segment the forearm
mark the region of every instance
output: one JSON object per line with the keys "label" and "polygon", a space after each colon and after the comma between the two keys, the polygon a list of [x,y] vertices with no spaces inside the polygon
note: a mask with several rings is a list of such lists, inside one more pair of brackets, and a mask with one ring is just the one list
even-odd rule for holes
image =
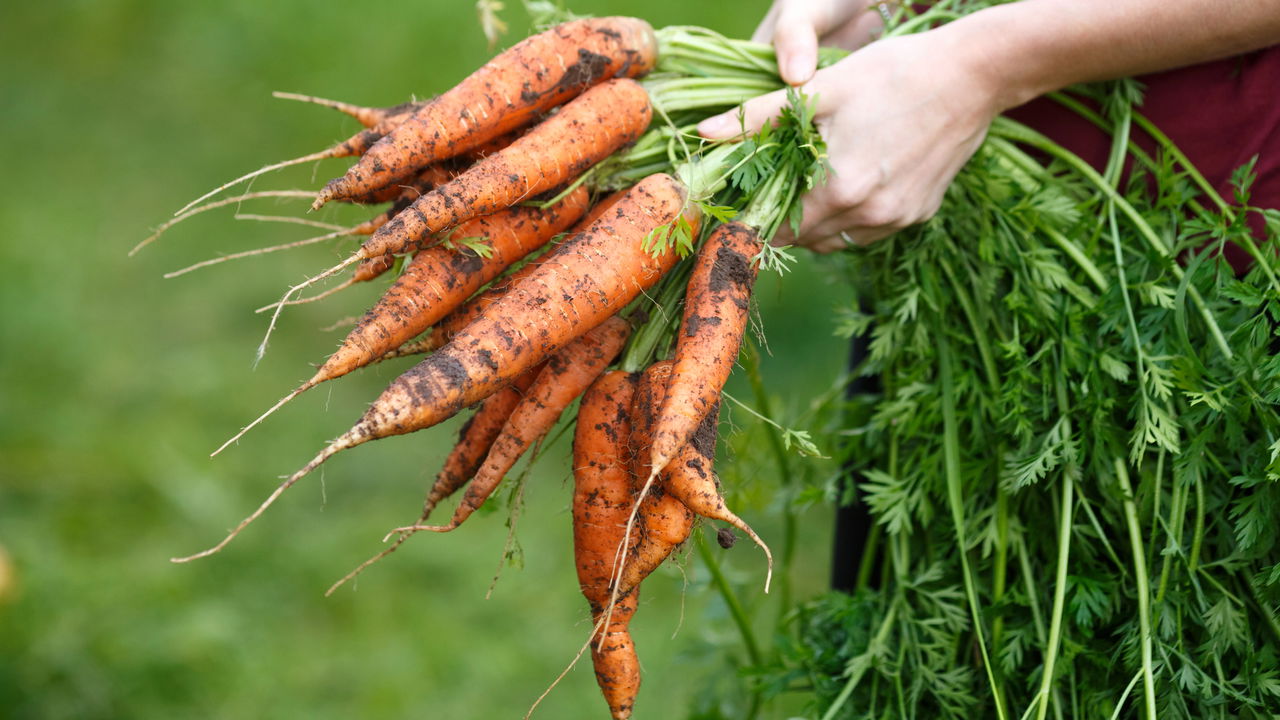
{"label": "forearm", "polygon": [[1026,0],[981,11],[939,29],[968,59],[970,67],[985,76],[1000,110],[1014,107],[1044,93],[1072,84],[1142,74],[1226,57],[1280,42],[1280,2],[1265,0]]}

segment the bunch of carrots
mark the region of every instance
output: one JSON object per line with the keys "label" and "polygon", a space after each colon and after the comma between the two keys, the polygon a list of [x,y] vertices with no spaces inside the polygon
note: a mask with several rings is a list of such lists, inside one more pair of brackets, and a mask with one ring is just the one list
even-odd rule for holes
{"label": "bunch of carrots", "polygon": [[[752,538],[772,561],[767,545],[724,503],[713,467],[721,390],[738,356],[758,269],[779,267],[788,255],[768,243],[782,222],[797,219],[797,196],[823,172],[823,147],[804,99],[798,95],[778,123],[746,141],[707,145],[691,129],[698,120],[781,85],[770,49],[685,26],[656,31],[641,19],[611,17],[568,20],[517,43],[436,99],[372,109],[306,96],[281,96],[326,105],[354,116],[366,129],[326,150],[258,170],[212,191],[182,209],[139,249],[177,222],[202,212],[259,198],[306,198],[315,209],[332,202],[390,205],[363,223],[299,242],[220,258],[182,270],[352,235],[367,238],[346,260],[291,288],[273,305],[268,337],[283,309],[398,270],[398,275],[313,376],[213,453],[216,454],[301,392],[387,358],[425,353],[424,359],[390,384],[355,424],[276,488],[262,504],[212,548],[174,561],[185,562],[218,552],[291,486],[333,455],[364,442],[429,428],[468,408],[475,408],[430,488],[417,521],[389,533],[395,542],[340,581],[334,589],[420,531],[451,532],[482,506],[522,455],[538,444],[580,396],[574,444],[574,545],[580,584],[595,621],[590,645],[598,679],[613,718],[629,718],[639,684],[639,665],[627,629],[642,580],[687,539],[698,516],[730,523]],[[357,158],[351,168],[316,191],[260,191],[201,203],[241,182],[288,165],[339,157]],[[462,498],[445,524],[427,524],[438,504],[460,491]],[[324,293],[299,300],[302,290],[351,268],[347,279]]]}

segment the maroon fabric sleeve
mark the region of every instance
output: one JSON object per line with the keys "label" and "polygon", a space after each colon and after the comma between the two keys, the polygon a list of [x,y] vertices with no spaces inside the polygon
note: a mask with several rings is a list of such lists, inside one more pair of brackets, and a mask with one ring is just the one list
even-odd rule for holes
{"label": "maroon fabric sleeve", "polygon": [[[1230,199],[1230,178],[1233,171],[1257,155],[1257,180],[1253,187],[1251,205],[1280,209],[1280,45],[1244,55],[1139,77],[1146,89],[1140,111],[1172,140],[1220,193]],[[1084,119],[1045,97],[1008,112],[1009,116],[1040,131],[1100,169],[1106,164],[1111,139]],[[1134,139],[1148,150],[1154,150],[1154,141],[1135,128]],[[1239,270],[1242,258],[1233,254],[1229,257]],[[1256,234],[1261,234],[1261,220],[1254,216]]]}

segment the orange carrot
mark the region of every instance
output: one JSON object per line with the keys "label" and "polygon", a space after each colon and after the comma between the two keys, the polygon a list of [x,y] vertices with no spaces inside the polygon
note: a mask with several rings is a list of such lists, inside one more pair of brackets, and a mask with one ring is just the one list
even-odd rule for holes
{"label": "orange carrot", "polygon": [[[516,283],[534,271],[543,259],[538,257],[507,277],[498,279],[485,291],[475,296],[440,320],[427,336],[419,340],[405,344],[383,356],[382,360],[432,352],[445,344],[456,334],[482,315],[492,303],[505,294]],[[598,201],[569,233],[575,234],[589,227],[607,211],[627,190],[620,190]]]}
{"label": "orange carrot", "polygon": [[[592,656],[597,682],[610,708],[611,716],[614,720],[626,720],[630,718],[640,684],[640,664],[628,626],[637,608],[639,591],[638,587],[618,600],[608,617],[606,628],[602,628],[598,636],[599,640],[592,645]],[[602,613],[593,613],[593,619],[598,625],[601,621]]]}
{"label": "orange carrot", "polygon": [[538,269],[489,307],[486,313],[458,334],[449,343],[392,382],[355,425],[278,486],[262,504],[213,548],[175,561],[187,561],[217,552],[269,507],[279,495],[334,454],[375,439],[416,431],[436,424],[489,395],[578,336],[613,315],[660,278],[678,259],[672,243],[655,257],[644,249],[646,240],[663,227],[672,227],[687,209],[686,221],[695,229],[700,219],[686,206],[687,188],[669,175],[655,173],[638,183],[592,226],[560,245]]}
{"label": "orange carrot", "polygon": [[434,508],[473,478],[480,469],[515,410],[528,395],[531,387],[544,368],[545,364],[534,367],[519,376],[512,384],[485,399],[478,410],[460,431],[458,443],[450,454],[427,495],[419,524],[427,518]]}
{"label": "orange carrot", "polygon": [[638,375],[619,370],[605,373],[584,394],[576,423],[573,450],[574,487],[573,508],[575,562],[581,590],[595,612],[603,610],[607,604],[622,535],[634,498],[634,482],[632,478],[631,425],[630,414],[638,379]]}
{"label": "orange carrot", "polygon": [[657,46],[651,25],[640,19],[617,17],[571,21],[530,37],[492,59],[451,90],[435,98],[374,147],[343,176],[328,182],[316,202],[316,208],[331,199],[357,194],[388,184],[418,168],[453,157],[500,135],[536,122],[544,113],[601,82],[616,77],[637,77],[651,69],[656,59]]}
{"label": "orange carrot", "polygon": [[[768,565],[765,587],[767,593],[772,571],[772,552],[749,525],[727,507],[719,490],[719,480],[713,471],[718,420],[718,405],[715,405],[701,422],[689,442],[681,448],[672,462],[665,466],[663,489],[681,502],[697,515],[729,523],[750,537],[765,553]],[[673,370],[667,389],[667,400],[670,400],[675,375]],[[625,584],[621,589],[626,590]]]}
{"label": "orange carrot", "polygon": [[456,528],[481,506],[520,457],[552,428],[565,408],[591,385],[621,350],[630,332],[627,320],[614,316],[569,344],[550,358],[521,402],[510,416],[468,488],[448,525],[417,528],[443,532]]}
{"label": "orange carrot", "polygon": [[453,168],[437,164],[424,168],[407,181],[400,183],[393,183],[347,199],[350,202],[358,204],[376,204],[404,200],[401,209],[411,203],[423,194],[449,181],[458,174]]}
{"label": "orange carrot", "polygon": [[629,718],[639,686],[639,665],[627,626],[637,607],[638,589],[621,599],[613,609],[608,628],[600,624],[610,596],[610,585],[634,492],[631,468],[630,411],[638,377],[631,373],[614,371],[603,375],[585,392],[578,414],[573,447],[574,491],[572,507],[575,564],[581,591],[589,603],[594,621],[600,628],[592,643],[592,657],[598,683],[615,719]]}
{"label": "orange carrot", "polygon": [[[695,517],[693,512],[669,492],[667,479],[663,476],[661,482],[649,483],[647,493],[644,487],[637,487],[638,510],[633,509],[636,515],[637,537],[633,545],[629,546],[625,561],[618,570],[615,591],[621,598],[660,565],[673,550],[689,537]],[[671,361],[661,361],[653,364],[642,373],[632,406],[632,445],[636,453],[633,468],[637,484],[651,475],[647,461],[657,412],[663,401],[672,366]]]}
{"label": "orange carrot", "polygon": [[[450,453],[427,494],[421,515],[414,525],[423,525],[437,504],[454,493],[475,475],[511,414],[522,399],[542,368],[541,364],[524,373],[511,384],[485,399],[477,410],[460,429],[458,441]],[[395,551],[417,531],[402,532],[393,544],[362,563],[326,590],[326,597],[372,565]]]}
{"label": "orange carrot", "polygon": [[373,235],[360,250],[361,258],[388,252],[401,253],[421,239],[480,215],[488,214],[567,183],[621,147],[634,141],[650,123],[651,109],[646,91],[633,80],[621,79],[594,86],[502,150],[484,158],[450,182],[424,195]]}
{"label": "orange carrot", "polygon": [[652,112],[645,90],[633,80],[619,78],[591,88],[506,148],[482,160],[449,183],[426,194],[375,233],[353,256],[317,275],[289,288],[279,301],[256,355],[261,360],[281,311],[293,294],[363,259],[388,253],[400,254],[420,245],[428,236],[478,216],[493,213],[529,197],[549,191],[575,177],[623,145],[633,141],[646,128]]}
{"label": "orange carrot", "polygon": [[216,451],[215,455],[285,403],[319,383],[340,377],[381,358],[432,325],[515,261],[544,244],[579,218],[586,211],[587,191],[579,188],[548,209],[519,206],[469,221],[458,228],[456,234],[460,237],[486,237],[492,252],[489,257],[482,257],[469,250],[457,250],[441,245],[419,251],[379,301],[361,319],[340,346],[317,371],[315,375],[234,436]]}
{"label": "orange carrot", "polygon": [[672,374],[666,397],[655,423],[649,467],[663,469],[690,440],[703,420],[719,402],[720,393],[735,363],[748,318],[750,294],[759,268],[751,261],[761,248],[757,231],[744,224],[732,222],[716,228],[699,252],[687,288],[682,326],[677,338]]}
{"label": "orange carrot", "polygon": [[653,258],[643,247],[645,239],[657,228],[674,223],[685,208],[685,187],[668,175],[652,175],[628,191],[614,207],[589,228],[560,245],[530,274],[487,308],[485,314],[454,336],[450,342],[393,382],[353,429],[334,445],[356,444],[379,437],[410,432],[435,424],[490,393],[577,336],[615,314],[674,265],[678,257],[672,248]]}
{"label": "orange carrot", "polygon": [[546,209],[518,206],[464,223],[452,234],[460,238],[485,238],[492,253],[486,258],[466,249],[453,249],[440,245],[417,252],[403,273],[349,335],[342,345],[317,372],[312,384],[341,376],[386,354],[433,325],[514,262],[543,245],[578,219],[586,210],[587,191],[580,187],[556,205]]}

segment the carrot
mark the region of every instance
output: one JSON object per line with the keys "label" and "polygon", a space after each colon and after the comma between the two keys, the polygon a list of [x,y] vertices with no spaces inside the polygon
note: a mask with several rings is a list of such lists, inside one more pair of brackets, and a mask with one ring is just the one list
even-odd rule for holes
{"label": "carrot", "polygon": [[511,414],[467,490],[448,525],[409,528],[445,532],[456,528],[481,506],[520,457],[552,428],[565,408],[591,385],[621,350],[630,332],[627,320],[614,316],[569,344],[550,358],[522,401]]}
{"label": "carrot", "polygon": [[720,393],[735,363],[748,318],[750,294],[759,268],[751,260],[760,250],[759,234],[748,225],[733,222],[717,227],[700,250],[688,283],[682,325],[677,338],[673,368],[665,399],[655,422],[649,467],[663,469],[691,439],[703,420],[719,402]]}
{"label": "carrot", "polygon": [[637,607],[638,589],[620,599],[606,628],[601,622],[610,594],[610,584],[634,493],[631,469],[630,411],[638,377],[622,370],[603,374],[584,394],[576,424],[573,449],[574,491],[572,507],[575,566],[581,591],[588,602],[600,633],[593,637],[592,657],[598,683],[615,719],[629,718],[639,686],[639,665],[627,626]]}
{"label": "carrot", "polygon": [[388,118],[395,115],[406,115],[416,112],[429,101],[411,101],[388,107],[365,107],[339,101],[308,95],[288,92],[276,91],[272,93],[274,98],[298,101],[335,109],[354,118],[367,128],[374,127]]}
{"label": "carrot", "polygon": [[[485,399],[477,410],[460,429],[459,438],[427,493],[422,512],[415,525],[422,525],[437,505],[469,481],[481,466],[495,440],[543,366],[536,366],[519,377],[511,384]],[[362,563],[326,590],[327,597],[344,584],[384,557],[394,552],[417,531],[402,532],[392,545]]]}
{"label": "carrot", "polygon": [[565,242],[535,271],[489,307],[487,312],[455,336],[449,343],[392,382],[355,425],[278,486],[261,505],[214,547],[175,561],[183,562],[216,553],[263,512],[286,490],[336,453],[375,439],[411,432],[435,425],[489,395],[578,336],[612,316],[671,269],[678,258],[672,243],[655,257],[644,249],[646,240],[663,227],[672,227],[687,209],[686,220],[695,230],[699,220],[692,207],[686,209],[687,188],[666,173],[648,176],[616,201],[614,206],[585,231]]}
{"label": "carrot", "polygon": [[[637,588],[618,600],[607,620],[607,628],[602,628],[598,636],[600,640],[592,645],[592,659],[598,684],[610,709],[613,720],[626,720],[630,718],[640,684],[640,664],[628,626],[638,606],[639,589]],[[601,621],[601,613],[593,613],[593,619],[598,625]]]}
{"label": "carrot", "polygon": [[387,253],[401,254],[420,244],[425,237],[478,216],[495,212],[531,196],[547,192],[573,178],[641,134],[649,121],[652,110],[645,90],[632,80],[618,79],[595,86],[563,107],[560,111],[498,153],[490,155],[447,184],[426,194],[375,233],[356,253],[332,268],[289,288],[281,298],[256,355],[261,360],[281,310],[292,295],[358,261]]}
{"label": "carrot", "polygon": [[456,250],[440,245],[419,251],[379,301],[361,319],[340,346],[313,376],[216,450],[215,455],[289,400],[322,382],[337,378],[377,360],[428,328],[515,261],[544,244],[579,218],[586,211],[587,191],[579,188],[548,209],[517,206],[492,215],[474,219],[460,226],[455,233],[460,237],[486,237],[492,252],[486,259],[469,250]]}
{"label": "carrot", "polygon": [[[488,289],[472,298],[440,320],[427,336],[419,340],[407,343],[383,356],[381,360],[432,352],[447,343],[458,332],[480,317],[487,308],[524,277],[535,271],[542,258],[536,258],[508,277],[496,279]],[[589,227],[606,212],[627,190],[620,190],[598,201],[578,223],[570,233],[575,234]]]}
{"label": "carrot", "polygon": [[454,336],[450,342],[393,382],[366,414],[336,445],[359,442],[429,427],[488,394],[579,335],[615,314],[674,265],[677,255],[670,247],[655,258],[643,249],[645,238],[660,227],[674,222],[684,208],[686,192],[681,183],[661,173],[645,179],[617,201],[613,208],[585,231],[564,242],[530,274],[491,304],[482,316]]}
{"label": "carrot", "polygon": [[460,431],[458,444],[450,454],[427,495],[419,524],[424,521],[439,503],[450,496],[474,477],[484,463],[492,447],[503,431],[514,411],[528,395],[530,388],[544,368],[544,364],[530,369],[521,375],[510,385],[485,399],[478,410]]}
{"label": "carrot", "polygon": [[464,223],[452,233],[458,238],[485,238],[492,253],[484,258],[469,250],[458,250],[439,245],[417,252],[402,274],[351,333],[341,346],[317,372],[312,384],[341,376],[386,354],[433,325],[514,262],[547,243],[551,238],[566,229],[586,211],[587,191],[581,187],[556,205],[546,209],[518,206]]}
{"label": "carrot", "polygon": [[343,176],[328,182],[315,202],[317,208],[329,200],[359,194],[391,182],[420,167],[453,157],[500,135],[536,122],[542,114],[582,93],[585,89],[611,78],[640,76],[652,68],[656,60],[657,44],[651,25],[639,19],[618,17],[571,21],[530,37],[490,60],[451,90],[432,100],[370,150]]}
{"label": "carrot", "polygon": [[[765,553],[768,566],[765,585],[766,593],[771,579],[772,567],[772,555],[770,549],[749,525],[727,507],[719,490],[719,480],[713,471],[718,420],[718,403],[710,411],[698,426],[691,440],[681,448],[672,462],[665,467],[665,481],[662,488],[697,515],[729,523],[751,538]],[[666,390],[666,399],[670,401],[675,375],[674,368]]]}
{"label": "carrot", "polygon": [[453,168],[438,164],[425,167],[404,183],[392,183],[384,187],[374,189],[366,193],[346,199],[354,204],[377,204],[385,202],[395,202],[403,199],[402,209],[425,193],[449,181],[458,174]]}
{"label": "carrot", "polygon": [[634,482],[632,477],[631,410],[639,375],[618,370],[603,374],[584,394],[576,423],[573,447],[574,492],[573,507],[575,562],[581,590],[595,612],[603,610],[607,604],[622,535],[634,498]]}
{"label": "carrot", "polygon": [[488,214],[567,183],[621,147],[635,140],[649,124],[652,111],[645,89],[632,80],[619,79],[593,87],[502,150],[484,158],[450,182],[426,194],[373,235],[360,250],[361,258],[388,252],[399,253],[425,237],[480,215]]}
{"label": "carrot", "polygon": [[[634,544],[630,543],[630,521],[623,536],[628,538],[626,559],[617,570],[615,591],[619,597],[624,596],[663,562],[673,550],[688,538],[695,518],[694,513],[669,491],[669,481],[665,475],[660,482],[651,482],[636,488],[638,508],[632,508],[639,529]],[[631,442],[636,454],[633,463],[634,479],[651,477],[647,461],[654,421],[665,395],[665,390],[672,368],[671,361],[659,361],[642,372],[633,402]]]}

